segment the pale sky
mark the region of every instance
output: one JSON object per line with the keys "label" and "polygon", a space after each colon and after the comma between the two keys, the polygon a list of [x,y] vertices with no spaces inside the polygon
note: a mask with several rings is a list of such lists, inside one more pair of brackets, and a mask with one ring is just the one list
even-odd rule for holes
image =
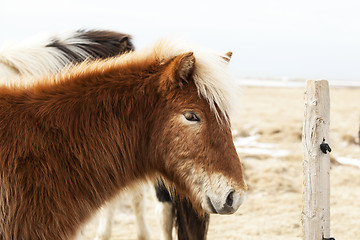
{"label": "pale sky", "polygon": [[239,76],[261,77],[280,77],[321,78],[331,80],[360,80],[360,1],[354,0],[304,0],[300,1],[280,0],[263,0],[205,1],[187,0],[175,1],[153,0],[139,1],[105,0],[101,1],[83,0],[79,1],[69,0],[56,1],[42,0],[1,0],[0,17],[0,44],[10,40],[20,40],[41,32],[57,32],[81,28],[94,29],[108,29],[131,34],[138,49],[153,43],[156,39],[173,34],[201,44],[213,49],[223,51],[233,51],[232,67]]}

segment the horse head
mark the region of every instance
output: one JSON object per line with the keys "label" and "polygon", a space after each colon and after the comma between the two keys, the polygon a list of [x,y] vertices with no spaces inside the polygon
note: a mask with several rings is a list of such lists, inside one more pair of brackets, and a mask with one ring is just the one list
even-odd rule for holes
{"label": "horse head", "polygon": [[178,192],[182,192],[188,196],[198,210],[204,210],[210,213],[229,214],[234,213],[243,202],[246,189],[242,166],[233,142],[229,116],[234,94],[228,79],[230,75],[227,69],[227,63],[232,55],[227,53],[224,57],[198,53],[191,51],[179,54],[171,59],[161,63],[163,68],[158,81],[158,90],[161,96],[161,103],[156,114],[159,117],[154,128],[152,140],[156,153],[157,162],[159,170],[174,186]]}

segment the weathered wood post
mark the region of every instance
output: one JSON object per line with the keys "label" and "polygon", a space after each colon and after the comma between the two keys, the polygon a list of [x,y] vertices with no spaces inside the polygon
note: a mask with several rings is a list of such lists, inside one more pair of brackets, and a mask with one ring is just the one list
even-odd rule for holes
{"label": "weathered wood post", "polygon": [[[330,105],[329,88],[327,80],[310,80],[306,82],[305,101],[305,105],[303,131],[304,160],[303,164],[304,170],[304,203],[302,216],[304,235],[304,240],[313,240],[330,239],[330,188],[329,183],[330,157],[326,150],[330,150],[325,143],[329,143]],[[322,149],[319,148],[323,142]]]}

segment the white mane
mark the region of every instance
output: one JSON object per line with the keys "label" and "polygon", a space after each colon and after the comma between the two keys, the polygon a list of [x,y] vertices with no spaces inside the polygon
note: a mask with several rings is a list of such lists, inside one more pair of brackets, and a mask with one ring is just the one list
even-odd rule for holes
{"label": "white mane", "polygon": [[[0,84],[26,85],[23,81],[28,78],[22,78],[20,82],[19,78],[20,76],[24,77],[37,78],[41,76],[57,72],[70,63],[71,63],[71,59],[64,53],[55,48],[46,47],[54,38],[63,43],[69,46],[69,48],[79,56],[88,57],[88,54],[82,49],[76,46],[75,44],[89,44],[90,42],[85,39],[74,37],[76,35],[74,31],[66,33],[44,37],[43,36],[39,36],[14,44],[8,44],[0,49],[0,69],[2,74],[0,76]],[[35,80],[28,79],[28,84]]]}

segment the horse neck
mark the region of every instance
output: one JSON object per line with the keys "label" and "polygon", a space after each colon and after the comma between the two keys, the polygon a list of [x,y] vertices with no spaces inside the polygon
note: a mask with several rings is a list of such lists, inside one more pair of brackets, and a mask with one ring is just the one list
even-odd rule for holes
{"label": "horse neck", "polygon": [[[13,101],[13,105],[3,105],[9,110],[2,113],[0,117],[11,126],[17,126],[23,128],[20,133],[15,127],[4,130],[18,138],[22,138],[22,152],[41,151],[31,155],[43,157],[50,168],[62,171],[62,164],[71,170],[58,173],[73,182],[73,189],[82,190],[92,195],[93,201],[100,203],[103,199],[109,199],[123,187],[152,173],[151,167],[146,159],[147,135],[146,131],[151,131],[144,126],[151,126],[148,118],[153,110],[151,106],[156,105],[157,96],[149,87],[144,87],[142,79],[138,80],[127,81],[130,76],[117,76],[105,77],[101,75],[94,75],[90,78],[78,79],[71,81],[66,81],[50,86],[40,85],[16,94],[0,95],[0,104]],[[2,102],[1,98],[10,98]],[[89,179],[93,184],[88,184]]]}

